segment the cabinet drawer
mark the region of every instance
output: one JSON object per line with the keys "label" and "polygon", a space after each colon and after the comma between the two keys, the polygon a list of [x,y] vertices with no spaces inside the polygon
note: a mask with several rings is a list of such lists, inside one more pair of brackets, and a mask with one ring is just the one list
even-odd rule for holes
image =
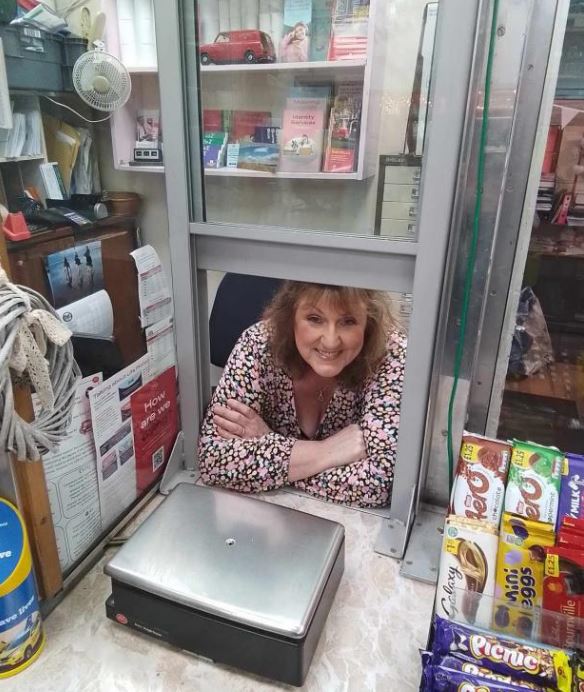
{"label": "cabinet drawer", "polygon": [[388,219],[417,220],[418,204],[395,202],[383,202],[381,213],[381,220]]}
{"label": "cabinet drawer", "polygon": [[418,203],[420,189],[418,185],[400,185],[391,183],[387,183],[384,185],[383,198],[383,202],[390,202],[413,203],[417,205]]}
{"label": "cabinet drawer", "polygon": [[387,219],[382,219],[380,223],[379,232],[379,236],[388,237],[397,240],[415,241],[417,238],[417,225],[415,220]]}

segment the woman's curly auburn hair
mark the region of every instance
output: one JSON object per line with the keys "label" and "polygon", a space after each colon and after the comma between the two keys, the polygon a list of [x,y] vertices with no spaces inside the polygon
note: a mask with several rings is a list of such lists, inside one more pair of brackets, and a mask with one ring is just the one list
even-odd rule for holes
{"label": "woman's curly auburn hair", "polygon": [[373,375],[386,354],[389,334],[398,327],[391,314],[388,300],[383,291],[292,281],[285,281],[265,310],[262,318],[269,323],[271,352],[276,364],[283,369],[292,377],[298,377],[309,367],[299,353],[295,344],[294,323],[296,309],[302,300],[306,300],[315,305],[322,300],[334,309],[351,313],[357,305],[364,305],[367,312],[367,321],[365,331],[363,348],[356,358],[339,374],[338,379],[341,384],[353,389],[361,385],[367,377]]}

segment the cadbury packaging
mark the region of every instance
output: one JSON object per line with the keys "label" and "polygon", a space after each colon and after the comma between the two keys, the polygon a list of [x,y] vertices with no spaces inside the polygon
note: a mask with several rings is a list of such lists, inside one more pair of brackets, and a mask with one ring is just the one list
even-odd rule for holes
{"label": "cadbury packaging", "polygon": [[561,547],[547,548],[544,579],[542,627],[542,639],[548,643],[558,646],[570,648],[581,648],[584,643],[584,629],[583,625],[584,611],[584,551]]}
{"label": "cadbury packaging", "polygon": [[565,517],[569,517],[580,520],[584,518],[584,456],[572,454],[567,454],[563,462],[559,503],[558,520],[558,524]]}
{"label": "cadbury packaging", "polygon": [[441,616],[467,624],[488,627],[490,624],[495,583],[495,574],[498,538],[496,527],[483,521],[462,518],[451,515],[446,519],[444,533],[436,598],[436,613]]}
{"label": "cadbury packaging", "polygon": [[[423,688],[433,692],[525,692],[526,688],[522,686],[520,682],[495,680],[465,672],[448,669],[443,669],[439,667],[433,667],[431,671],[432,681],[432,686]],[[532,686],[531,689],[541,692],[547,692],[540,686]]]}
{"label": "cadbury packaging", "polygon": [[571,655],[561,649],[499,637],[493,633],[451,622],[437,616],[435,620],[435,627],[432,651],[434,657],[450,655],[502,674],[511,676],[544,687],[550,687],[563,692],[571,692],[572,680]]}
{"label": "cadbury packaging", "polygon": [[515,636],[526,638],[536,637],[539,629],[539,610],[542,605],[545,549],[554,545],[555,539],[554,527],[550,524],[532,521],[504,513],[500,535],[499,543],[495,592],[495,601],[492,625],[493,629]]}
{"label": "cadbury packaging", "polygon": [[[514,685],[524,690],[531,690],[537,692],[546,692],[546,688],[540,686],[523,680],[518,680],[510,675],[505,675],[494,672],[487,668],[479,666],[477,664],[457,658],[454,654],[441,657],[439,657],[432,663],[441,670],[457,671],[482,678],[486,681],[510,684]],[[423,664],[426,665],[427,659],[423,659]]]}

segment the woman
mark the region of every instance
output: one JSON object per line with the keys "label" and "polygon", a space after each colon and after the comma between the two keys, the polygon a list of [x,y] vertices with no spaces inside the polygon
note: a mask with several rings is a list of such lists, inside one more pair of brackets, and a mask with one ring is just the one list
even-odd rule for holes
{"label": "woman", "polygon": [[199,447],[202,481],[248,493],[291,485],[328,500],[366,507],[385,505],[389,502],[396,450],[406,345],[405,337],[396,329],[382,293],[376,291],[285,281],[265,313],[263,320],[244,331],[233,350],[202,425]]}

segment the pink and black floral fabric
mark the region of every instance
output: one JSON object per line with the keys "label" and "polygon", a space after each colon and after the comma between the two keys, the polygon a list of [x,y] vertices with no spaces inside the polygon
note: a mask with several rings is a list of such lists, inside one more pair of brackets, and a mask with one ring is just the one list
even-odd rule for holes
{"label": "pink and black floral fabric", "polygon": [[[293,446],[297,440],[306,439],[297,422],[295,407],[293,383],[285,371],[274,364],[270,351],[268,324],[259,321],[244,332],[233,349],[202,425],[199,446],[199,456],[202,479],[206,484],[224,486],[241,492],[254,493],[292,485],[312,495],[339,503],[370,507],[387,505],[390,500],[397,443],[406,349],[406,337],[397,331],[389,336],[387,354],[375,375],[367,380],[359,390],[350,390],[340,386],[335,390],[314,440],[325,439],[350,424],[358,423],[363,433],[367,455],[362,461],[332,469],[292,484],[288,483],[288,467]],[[273,432],[259,438],[226,440],[219,436],[212,417],[212,405],[225,403],[231,397],[255,409]]]}

